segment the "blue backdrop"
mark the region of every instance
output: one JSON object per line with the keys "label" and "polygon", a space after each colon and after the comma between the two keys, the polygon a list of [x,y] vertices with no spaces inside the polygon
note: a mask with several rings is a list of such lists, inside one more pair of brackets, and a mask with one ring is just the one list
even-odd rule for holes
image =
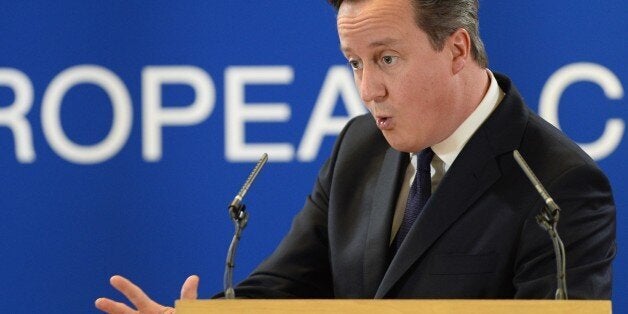
{"label": "blue backdrop", "polygon": [[[181,284],[188,274],[201,275],[200,297],[208,297],[221,289],[224,258],[233,229],[225,209],[263,150],[272,158],[245,199],[252,216],[239,249],[235,279],[240,280],[277,246],[313,184],[318,169],[330,152],[335,135],[348,116],[363,112],[348,69],[338,49],[334,11],[322,0],[310,1],[153,1],[149,2],[73,1],[3,1],[0,14],[0,212],[0,308],[18,312],[79,313],[94,312],[93,301],[99,296],[121,297],[108,284],[108,277],[119,272],[135,281],[159,302],[170,304],[177,298]],[[489,55],[490,69],[510,75],[529,105],[583,145],[610,177],[617,202],[619,254],[614,265],[614,311],[628,311],[627,237],[628,171],[624,163],[628,152],[628,139],[626,135],[628,72],[626,65],[628,18],[625,1],[610,0],[595,4],[563,0],[512,2],[481,0],[481,30]]]}

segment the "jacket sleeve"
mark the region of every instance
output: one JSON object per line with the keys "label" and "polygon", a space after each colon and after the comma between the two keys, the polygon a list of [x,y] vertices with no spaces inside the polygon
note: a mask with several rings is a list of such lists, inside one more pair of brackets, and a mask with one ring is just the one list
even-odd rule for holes
{"label": "jacket sleeve", "polygon": [[[567,291],[569,299],[611,299],[612,278],[611,263],[616,253],[616,244],[615,207],[608,179],[592,161],[569,169],[549,183],[549,192],[561,208],[560,220],[557,229],[565,245]],[[516,289],[515,298],[553,298],[556,287],[556,268],[555,255],[550,237],[537,223],[534,216],[538,212],[533,212],[526,220],[522,229],[518,256],[515,262],[515,275],[513,283]]]}

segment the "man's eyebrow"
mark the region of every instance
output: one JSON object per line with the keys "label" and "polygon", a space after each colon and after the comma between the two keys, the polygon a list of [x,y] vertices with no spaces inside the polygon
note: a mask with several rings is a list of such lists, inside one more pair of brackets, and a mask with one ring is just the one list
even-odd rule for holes
{"label": "man's eyebrow", "polygon": [[[399,42],[399,40],[394,38],[386,37],[386,38],[379,40],[374,41],[367,45],[371,48],[381,46],[389,46]],[[341,45],[340,46],[340,50],[345,53],[350,52],[353,50],[349,47]]]}
{"label": "man's eyebrow", "polygon": [[398,42],[400,40],[394,38],[386,37],[386,38],[379,40],[373,42],[369,44],[369,47],[386,46],[394,44]]}

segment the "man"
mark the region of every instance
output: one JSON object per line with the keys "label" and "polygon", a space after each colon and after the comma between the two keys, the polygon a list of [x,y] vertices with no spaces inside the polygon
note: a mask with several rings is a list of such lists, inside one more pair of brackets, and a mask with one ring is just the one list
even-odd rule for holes
{"label": "man", "polygon": [[[478,35],[477,0],[434,1],[418,0],[331,0],[338,12],[337,25],[342,50],[352,68],[361,97],[372,115],[352,119],[339,136],[332,155],[321,170],[312,193],[295,219],[291,230],[274,253],[237,287],[236,295],[245,297],[284,298],[553,298],[556,268],[551,241],[535,220],[544,203],[513,159],[512,150],[519,150],[562,209],[559,227],[566,248],[568,293],[571,298],[611,298],[611,263],[615,255],[615,209],[608,181],[592,160],[564,135],[529,110],[508,78],[489,71],[483,45]],[[111,281],[140,309],[163,310],[126,279],[116,276]],[[130,310],[126,305],[100,298],[96,303],[100,309],[111,312]],[[183,285],[182,298],[195,298],[198,278],[193,275]]]}

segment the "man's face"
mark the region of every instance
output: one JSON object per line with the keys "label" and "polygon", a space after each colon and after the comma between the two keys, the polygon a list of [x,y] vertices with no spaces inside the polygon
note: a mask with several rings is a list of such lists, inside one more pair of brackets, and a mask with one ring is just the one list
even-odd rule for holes
{"label": "man's face", "polygon": [[456,103],[460,103],[459,97],[455,95],[456,78],[452,70],[452,52],[446,48],[439,52],[432,48],[427,34],[418,27],[415,22],[414,9],[409,0],[368,0],[364,1],[345,1],[338,11],[337,24],[342,50],[354,72],[354,78],[362,99],[388,142],[395,149],[406,152],[415,152],[440,142],[454,132],[460,122],[456,114]]}

